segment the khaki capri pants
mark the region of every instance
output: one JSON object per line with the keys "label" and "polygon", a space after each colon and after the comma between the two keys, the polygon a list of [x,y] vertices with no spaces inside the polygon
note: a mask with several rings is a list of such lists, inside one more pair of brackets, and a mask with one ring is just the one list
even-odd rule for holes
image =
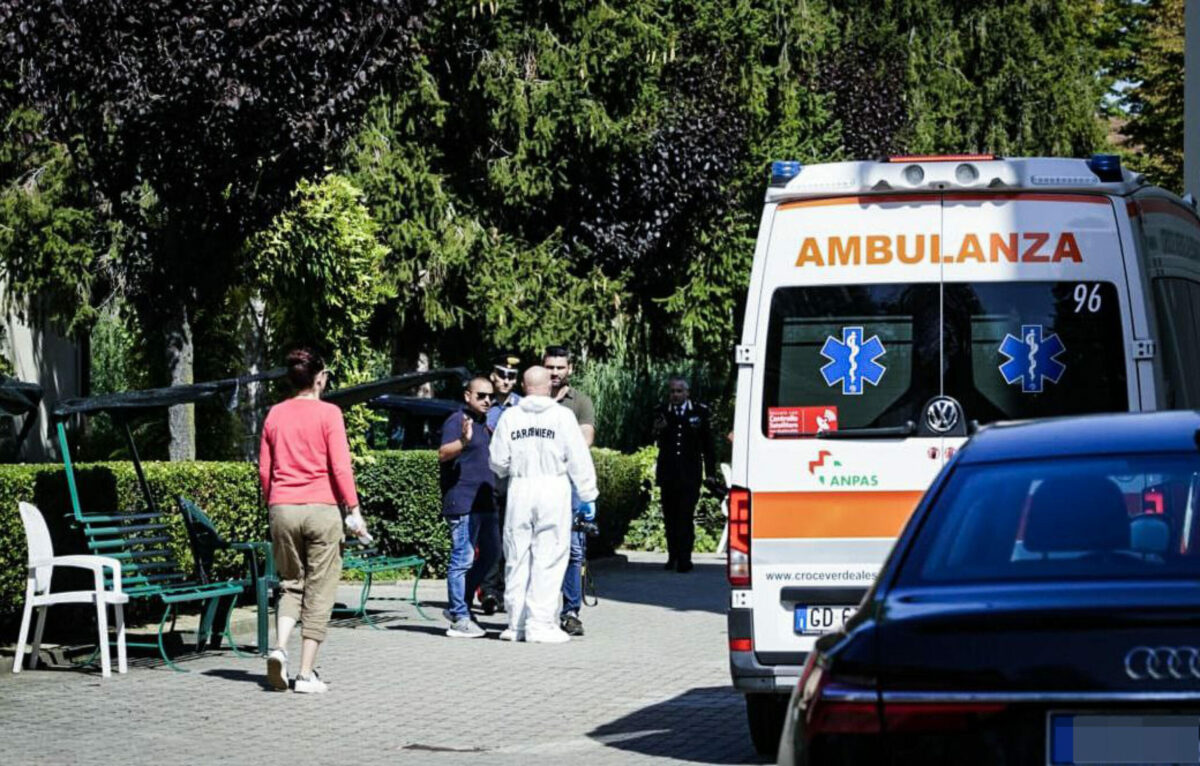
{"label": "khaki capri pants", "polygon": [[343,539],[342,517],[338,506],[323,504],[275,505],[269,507],[269,524],[277,573],[280,579],[281,593],[278,609],[279,616],[289,617],[302,623],[302,638],[323,642],[326,636],[327,626],[334,605],[342,568],[341,544]]}

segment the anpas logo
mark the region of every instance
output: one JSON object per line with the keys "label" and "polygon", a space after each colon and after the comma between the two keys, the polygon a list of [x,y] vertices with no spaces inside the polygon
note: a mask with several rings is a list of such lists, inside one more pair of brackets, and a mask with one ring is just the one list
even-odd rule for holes
{"label": "anpas logo", "polygon": [[840,461],[833,458],[832,453],[827,450],[819,450],[816,459],[809,462],[807,468],[810,475],[816,478],[819,483],[828,487],[876,487],[880,484],[877,474],[846,470]]}

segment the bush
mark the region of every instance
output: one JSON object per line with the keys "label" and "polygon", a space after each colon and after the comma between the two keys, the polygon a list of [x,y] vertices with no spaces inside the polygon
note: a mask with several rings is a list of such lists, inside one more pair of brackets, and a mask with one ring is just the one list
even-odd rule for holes
{"label": "bush", "polygon": [[445,573],[449,558],[450,542],[446,525],[442,520],[438,462],[435,451],[429,450],[375,452],[355,459],[355,473],[364,514],[382,549],[394,555],[418,555],[426,559],[428,576],[439,576]]}
{"label": "bush", "polygon": [[589,540],[588,550],[589,556],[611,555],[621,546],[632,521],[645,513],[650,496],[642,479],[642,470],[634,456],[622,454],[613,450],[594,448],[592,452],[600,493],[597,505],[597,525],[600,531],[600,537]]}
{"label": "bush", "polygon": [[[27,548],[17,508],[18,501],[31,502],[40,509],[49,526],[57,555],[87,552],[84,535],[70,524],[72,511],[64,472],[60,465],[21,465],[0,467],[0,616],[12,614],[20,610],[24,593]],[[143,464],[147,479],[160,510],[177,514],[175,496],[184,493],[207,510],[222,533],[234,539],[263,539],[266,534],[266,518],[258,499],[256,468],[249,463],[150,463]],[[96,513],[145,508],[131,463],[102,463],[76,466],[76,477],[84,512]],[[171,526],[172,546],[184,567],[190,572],[191,558],[182,521]],[[218,560],[218,572],[229,576],[238,571],[239,558],[227,553]],[[72,570],[64,570],[65,579],[56,581],[56,588],[74,582]]]}
{"label": "bush", "polygon": [[[394,555],[418,554],[427,560],[427,576],[443,576],[448,561],[449,539],[442,517],[436,453],[430,449],[398,452],[378,452],[355,458],[355,470],[363,508],[382,549]],[[26,572],[26,543],[17,511],[18,501],[34,502],[45,516],[58,554],[87,552],[83,535],[70,524],[71,508],[64,471],[60,465],[0,465],[0,621],[21,609]],[[256,467],[251,463],[215,462],[147,463],[144,468],[151,491],[161,510],[177,515],[176,496],[182,494],[194,500],[207,512],[222,533],[231,539],[258,540],[268,537],[266,513],[260,499]],[[595,554],[610,553],[619,547],[630,521],[643,513],[648,498],[643,488],[642,473],[633,457],[600,448],[593,451],[601,494],[597,519],[603,535],[591,548]],[[131,463],[114,462],[76,465],[77,483],[85,513],[100,513],[144,508],[144,501]],[[190,572],[191,559],[182,520],[172,525],[173,549]],[[217,560],[217,576],[231,576],[239,572],[240,557],[228,554]]]}
{"label": "bush", "polygon": [[[660,490],[655,481],[655,466],[658,450],[656,446],[647,446],[631,456],[638,467],[641,480],[648,498],[647,506],[644,512],[630,523],[623,544],[631,550],[666,551],[666,537],[662,514]],[[698,552],[715,552],[725,527],[726,520],[719,500],[703,490],[695,514],[696,532],[694,550]]]}

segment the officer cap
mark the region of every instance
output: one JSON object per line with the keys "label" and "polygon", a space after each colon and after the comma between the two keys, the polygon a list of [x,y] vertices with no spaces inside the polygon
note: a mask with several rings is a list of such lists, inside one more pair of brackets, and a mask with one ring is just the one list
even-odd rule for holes
{"label": "officer cap", "polygon": [[511,371],[517,371],[520,364],[520,357],[514,353],[501,353],[495,357],[493,365],[496,368],[506,372]]}

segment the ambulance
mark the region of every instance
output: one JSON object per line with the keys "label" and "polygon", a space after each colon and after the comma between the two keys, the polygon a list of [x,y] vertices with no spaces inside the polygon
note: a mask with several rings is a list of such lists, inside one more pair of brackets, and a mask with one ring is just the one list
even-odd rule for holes
{"label": "ambulance", "polygon": [[736,349],[737,383],[729,517],[728,576],[731,592],[727,624],[733,686],[745,693],[752,740],[762,753],[775,751],[784,705],[818,635],[839,630],[850,619],[924,490],[971,433],[989,422],[1105,412],[1200,407],[1200,225],[1193,202],[1148,185],[1111,154],[1075,159],[964,155],[895,157],[882,161],[821,164],[774,162],[754,255],[741,340]]}

